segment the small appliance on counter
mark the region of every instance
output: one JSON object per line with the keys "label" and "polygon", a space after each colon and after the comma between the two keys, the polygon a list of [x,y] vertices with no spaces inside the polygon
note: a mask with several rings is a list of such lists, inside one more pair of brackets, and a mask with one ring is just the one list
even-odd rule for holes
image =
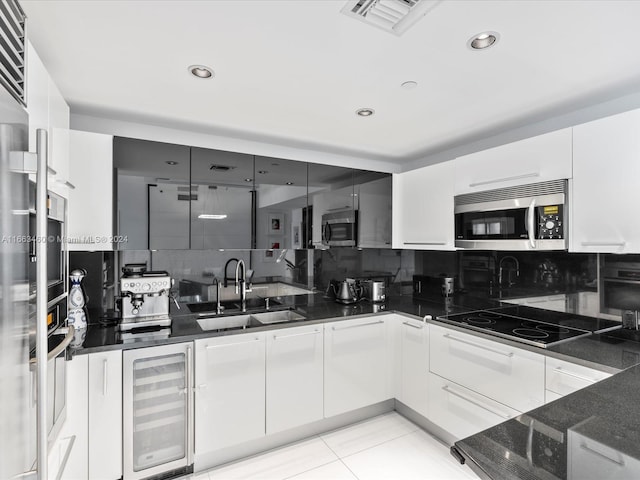
{"label": "small appliance on counter", "polygon": [[336,302],[346,305],[355,304],[363,298],[363,287],[358,284],[354,279],[346,279],[342,281],[338,281],[332,280],[329,284],[327,291],[328,295],[334,298]]}
{"label": "small appliance on counter", "polygon": [[164,327],[172,325],[169,315],[169,305],[170,291],[172,284],[169,274],[165,271],[146,271],[146,264],[127,264],[122,268],[123,274],[120,280],[122,318],[118,330],[127,331],[135,328],[150,327]]}
{"label": "small appliance on counter", "polygon": [[443,273],[437,276],[421,275],[413,275],[413,298],[420,299],[432,299],[439,296],[448,297],[452,296],[458,289],[457,286],[457,277],[449,276]]}
{"label": "small appliance on counter", "polygon": [[374,303],[384,303],[386,300],[386,286],[384,281],[368,280],[362,282],[363,288],[363,293],[365,298],[370,301]]}

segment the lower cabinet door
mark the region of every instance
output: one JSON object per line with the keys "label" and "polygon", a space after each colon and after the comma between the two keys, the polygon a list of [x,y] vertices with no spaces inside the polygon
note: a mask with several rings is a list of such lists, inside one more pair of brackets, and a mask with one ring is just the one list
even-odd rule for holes
{"label": "lower cabinet door", "polygon": [[503,422],[520,414],[521,413],[493,400],[440,377],[430,372],[429,377],[428,418],[457,439],[461,439]]}
{"label": "lower cabinet door", "polygon": [[324,416],[329,417],[381,402],[393,397],[392,391],[392,341],[388,331],[391,316],[385,315],[331,323],[325,325],[325,338],[324,351],[325,355]]}
{"label": "lower cabinet door", "polygon": [[403,317],[400,319],[401,345],[401,383],[399,400],[406,405],[422,415],[427,417],[429,354],[429,348],[428,325],[424,322]]}
{"label": "lower cabinet door", "polygon": [[323,325],[310,326],[291,328],[266,333],[266,433],[269,434],[285,430],[323,419]]}
{"label": "lower cabinet door", "polygon": [[569,394],[586,387],[611,376],[609,373],[604,372],[549,357],[546,357],[546,373],[545,377],[546,389],[548,391],[554,392],[562,396]]}
{"label": "lower cabinet door", "polygon": [[545,357],[538,353],[437,325],[431,323],[430,328],[430,371],[440,376],[495,400],[521,412],[528,411],[544,404],[545,376]]}
{"label": "lower cabinet door", "polygon": [[265,435],[265,333],[259,332],[250,334],[243,334],[199,340],[195,340],[195,453],[198,455],[242,443]]}
{"label": "lower cabinet door", "polygon": [[89,440],[89,479],[114,480],[122,477],[122,443],[123,439],[122,422],[122,386],[123,382],[122,373],[122,351],[117,351],[94,353],[89,355]]}

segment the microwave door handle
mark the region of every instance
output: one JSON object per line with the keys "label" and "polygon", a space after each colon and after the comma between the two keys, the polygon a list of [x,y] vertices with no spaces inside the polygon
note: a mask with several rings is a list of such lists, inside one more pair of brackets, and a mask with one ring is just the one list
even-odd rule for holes
{"label": "microwave door handle", "polygon": [[535,234],[535,208],[536,200],[532,199],[530,204],[527,210],[527,223],[528,235],[531,248],[536,249]]}
{"label": "microwave door handle", "polygon": [[331,227],[329,223],[326,223],[324,228],[324,232],[323,232],[325,239],[326,243],[328,244],[331,239],[332,234],[331,229]]}

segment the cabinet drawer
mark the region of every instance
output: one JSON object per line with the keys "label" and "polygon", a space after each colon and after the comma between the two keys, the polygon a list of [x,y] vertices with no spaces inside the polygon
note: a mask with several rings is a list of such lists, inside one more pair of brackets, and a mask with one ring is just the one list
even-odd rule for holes
{"label": "cabinet drawer", "polygon": [[428,418],[458,439],[464,438],[490,427],[503,422],[520,414],[521,413],[493,400],[440,377],[430,372],[429,381]]}
{"label": "cabinet drawer", "polygon": [[451,329],[430,324],[430,371],[461,385],[522,412],[538,407],[544,403],[544,357],[539,354]]}
{"label": "cabinet drawer", "polygon": [[546,389],[561,395],[566,395],[593,384],[603,379],[608,378],[610,374],[568,362],[552,358],[546,358],[546,378],[545,385]]}

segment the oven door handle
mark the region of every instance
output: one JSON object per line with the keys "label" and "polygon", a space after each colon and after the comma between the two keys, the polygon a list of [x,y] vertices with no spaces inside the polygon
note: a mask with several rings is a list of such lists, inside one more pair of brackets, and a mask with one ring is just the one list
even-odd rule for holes
{"label": "oven door handle", "polygon": [[534,197],[531,202],[527,210],[527,223],[528,235],[531,248],[536,249],[535,234],[535,207],[536,201]]}
{"label": "oven door handle", "polygon": [[[73,325],[68,326],[68,331],[61,343],[54,348],[48,352],[47,358],[47,362],[55,358],[63,351],[69,346],[73,339],[75,334],[75,329]],[[30,361],[31,364],[35,364],[37,362],[37,358],[32,358]]]}

